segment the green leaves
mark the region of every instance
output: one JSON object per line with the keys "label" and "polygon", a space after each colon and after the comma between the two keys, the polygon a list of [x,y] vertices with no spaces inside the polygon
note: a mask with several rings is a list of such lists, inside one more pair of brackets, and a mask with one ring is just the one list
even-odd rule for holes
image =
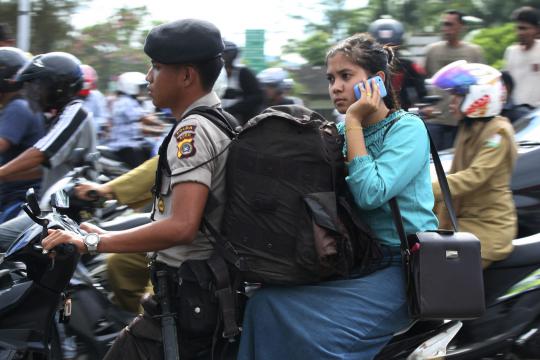
{"label": "green leaves", "polygon": [[481,29],[478,33],[472,40],[472,42],[482,47],[484,51],[485,58],[487,63],[492,66],[499,69],[503,67],[503,56],[506,48],[510,45],[517,41],[513,23],[508,23],[501,26]]}

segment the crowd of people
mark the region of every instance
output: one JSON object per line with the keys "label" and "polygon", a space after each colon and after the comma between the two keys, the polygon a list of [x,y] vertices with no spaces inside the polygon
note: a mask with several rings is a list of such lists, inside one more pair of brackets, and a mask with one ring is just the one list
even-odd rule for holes
{"label": "crowd of people", "polygon": [[[454,147],[454,157],[448,180],[461,229],[476,234],[481,243],[484,268],[509,256],[517,230],[516,214],[509,185],[517,154],[511,119],[540,104],[540,93],[534,90],[540,76],[539,11],[526,6],[513,12],[519,43],[506,49],[503,73],[485,64],[482,48],[461,40],[465,15],[454,9],[441,14],[442,41],[427,46],[424,67],[405,59],[399,47],[403,45],[404,26],[391,18],[375,21],[367,32],[341,40],[329,49],[325,60],[329,96],[342,121],[338,124],[348,171],[346,182],[360,213],[386,251],[383,266],[363,276],[308,285],[286,287],[268,286],[254,292],[245,310],[237,359],[373,359],[396,332],[410,325],[398,237],[388,201],[398,198],[407,234],[448,227],[438,183],[430,178],[430,134],[439,149]],[[108,265],[117,302],[129,310],[138,313],[140,297],[157,270],[177,271],[185,262],[208,259],[213,254],[215,239],[200,226],[203,219],[219,229],[224,210],[227,154],[231,138],[205,116],[189,112],[200,106],[229,111],[241,125],[270,105],[304,105],[301,99],[291,96],[292,80],[285,68],[269,68],[257,74],[238,62],[239,50],[235,43],[223,39],[218,27],[203,20],[186,19],[155,26],[147,36],[143,50],[152,63],[147,73],[129,72],[118,75],[115,98],[110,104],[98,89],[96,70],[66,52],[54,52],[32,56],[14,47],[6,27],[0,30],[0,126],[0,250],[5,250],[31,223],[30,218],[13,211],[13,204],[21,202],[28,187],[43,191],[73,168],[69,157],[77,147],[93,153],[98,143],[109,146],[133,170],[105,184],[81,184],[76,191],[84,199],[90,190],[134,207],[153,202],[152,223],[124,231],[107,232],[89,223],[80,224],[87,238],[64,230],[51,230],[42,243],[46,251],[62,243],[73,243],[81,253],[112,253]],[[117,337],[106,359],[163,359],[159,310],[154,297],[146,297],[141,314]],[[182,329],[177,334],[182,358],[205,358],[214,347],[214,331]],[[432,91],[443,99],[420,116],[406,111]],[[154,113],[164,111],[176,120],[166,137],[164,123]],[[381,96],[381,85],[368,80],[375,76],[380,77],[388,95]],[[177,280],[170,283],[177,295],[185,291]],[[148,274],[146,253],[151,254],[152,270]],[[148,134],[160,139],[149,143]],[[178,316],[184,311],[175,303]],[[424,86],[428,77],[432,88]]]}

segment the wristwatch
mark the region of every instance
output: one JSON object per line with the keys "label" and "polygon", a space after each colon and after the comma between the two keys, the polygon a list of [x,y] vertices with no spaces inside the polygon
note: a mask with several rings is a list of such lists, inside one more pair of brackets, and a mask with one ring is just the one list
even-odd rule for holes
{"label": "wristwatch", "polygon": [[97,248],[100,241],[100,236],[96,233],[89,233],[84,237],[83,241],[87,248],[88,252],[90,255],[94,255],[98,254]]}

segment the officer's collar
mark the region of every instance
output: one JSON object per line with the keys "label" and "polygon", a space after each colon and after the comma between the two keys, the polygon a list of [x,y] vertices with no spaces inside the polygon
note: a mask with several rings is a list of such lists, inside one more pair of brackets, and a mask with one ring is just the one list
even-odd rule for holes
{"label": "officer's collar", "polygon": [[221,104],[220,98],[218,97],[216,93],[212,91],[212,92],[209,93],[203,96],[194,102],[185,110],[180,118],[182,118],[190,111],[195,108],[200,106],[215,107],[219,107]]}

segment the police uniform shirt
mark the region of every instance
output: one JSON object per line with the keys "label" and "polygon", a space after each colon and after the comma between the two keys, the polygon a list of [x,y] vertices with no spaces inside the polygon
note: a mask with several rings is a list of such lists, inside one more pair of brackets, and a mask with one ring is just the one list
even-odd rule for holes
{"label": "police uniform shirt", "polygon": [[[197,182],[208,187],[209,193],[204,215],[209,222],[217,229],[219,229],[225,204],[225,169],[227,157],[227,151],[216,157],[230,142],[229,137],[208,119],[199,115],[190,115],[177,124],[167,149],[167,160],[172,173],[169,177],[163,169],[162,185],[159,195],[154,201],[155,221],[169,217],[171,213],[171,202],[173,186],[186,182]],[[184,261],[190,259],[206,259],[210,257],[213,247],[207,236],[199,231],[191,244],[179,245],[157,252],[156,260],[165,263],[170,266],[177,267]],[[220,107],[220,101],[216,94],[212,92],[198,100],[189,107],[184,114],[196,107],[201,106]],[[195,169],[195,167],[215,157],[215,159]],[[188,203],[184,207],[185,212],[191,211]]]}

